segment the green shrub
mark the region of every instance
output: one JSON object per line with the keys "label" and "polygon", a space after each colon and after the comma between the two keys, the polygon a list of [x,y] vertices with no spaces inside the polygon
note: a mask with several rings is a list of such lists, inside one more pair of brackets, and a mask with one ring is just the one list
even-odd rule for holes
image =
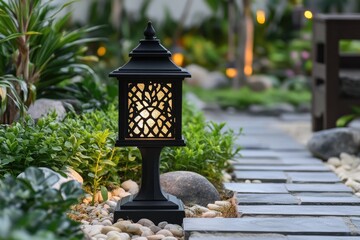
{"label": "green shrub", "polygon": [[[16,123],[10,126],[0,126],[0,176],[9,173],[16,176],[28,166],[49,167],[56,171],[64,170],[66,166],[70,166],[81,174],[84,179],[84,186],[87,191],[96,192],[102,184],[106,186],[128,179],[139,180],[141,176],[141,155],[137,148],[132,147],[114,148],[117,132],[117,108],[113,105],[105,110],[99,110],[79,115],[68,116],[63,122],[57,122],[54,113],[35,122],[28,117],[23,123]],[[198,112],[192,107],[185,103],[183,111],[183,131],[187,146],[176,148],[164,148],[162,155],[161,167],[162,171],[186,170],[193,171],[205,176],[214,183],[219,185],[221,181],[221,171],[227,168],[227,160],[231,159],[238,151],[233,149],[235,136],[231,130],[223,131],[224,124],[207,123],[202,113]]]}
{"label": "green shrub", "polygon": [[59,178],[54,174],[45,175],[42,171],[36,168],[26,168],[23,178],[16,178],[8,174],[4,179],[0,180],[0,239],[13,240],[50,240],[72,240],[83,239],[83,235],[79,227],[80,223],[74,222],[67,217],[66,213],[72,205],[78,202],[78,198],[84,193],[80,186],[76,181],[70,181],[62,184],[58,190],[51,188]]}

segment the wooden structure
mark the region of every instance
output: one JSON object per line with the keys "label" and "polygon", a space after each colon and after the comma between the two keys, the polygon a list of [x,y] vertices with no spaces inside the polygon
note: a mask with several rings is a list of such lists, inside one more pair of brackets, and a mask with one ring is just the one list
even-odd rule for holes
{"label": "wooden structure", "polygon": [[[337,119],[342,116],[352,112],[352,107],[357,105],[360,106],[360,97],[352,96],[343,91],[344,82],[342,76],[350,74],[356,78],[360,78],[360,55],[341,54],[339,48],[340,40],[350,40],[355,39],[360,40],[360,15],[329,15],[319,14],[314,18],[313,27],[313,68],[312,91],[313,95],[312,104],[312,125],[313,131],[317,131],[335,127]],[[359,72],[355,72],[356,68]]]}

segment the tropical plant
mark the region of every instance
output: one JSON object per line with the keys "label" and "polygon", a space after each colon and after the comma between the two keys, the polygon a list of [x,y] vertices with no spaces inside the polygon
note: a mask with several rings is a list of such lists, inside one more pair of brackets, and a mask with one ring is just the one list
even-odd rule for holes
{"label": "tropical plant", "polygon": [[[42,92],[63,81],[71,79],[76,76],[83,76],[89,74],[96,78],[95,74],[88,64],[91,61],[97,61],[96,57],[86,55],[87,48],[83,44],[100,40],[97,38],[84,38],[85,34],[97,29],[97,27],[89,28],[81,28],[68,32],[64,30],[71,15],[71,12],[60,18],[55,18],[58,12],[75,1],[71,1],[59,6],[54,6],[53,1],[37,0],[0,0],[0,41],[1,45],[0,52],[0,75],[5,80],[7,80],[15,78],[26,83],[28,90],[28,95],[25,103],[28,107],[35,98],[37,93],[41,96]],[[3,117],[2,122],[13,122],[20,102],[16,101],[8,104],[6,110],[2,106]],[[16,82],[13,86],[18,95],[25,94]]]}
{"label": "tropical plant", "polygon": [[345,127],[353,120],[360,117],[360,107],[354,106],[352,109],[352,113],[350,114],[345,115],[341,117],[337,120],[336,125],[338,127]]}
{"label": "tropical plant", "polygon": [[83,234],[80,228],[80,223],[73,221],[67,217],[67,213],[70,209],[70,206],[77,203],[79,199],[83,194],[80,184],[75,181],[70,181],[62,184],[58,190],[51,187],[58,181],[58,176],[53,173],[45,175],[43,171],[39,169],[31,167],[26,169],[23,175],[19,178],[9,175],[5,176],[5,178],[0,180],[0,239],[15,240],[66,240],[78,240],[83,239]]}

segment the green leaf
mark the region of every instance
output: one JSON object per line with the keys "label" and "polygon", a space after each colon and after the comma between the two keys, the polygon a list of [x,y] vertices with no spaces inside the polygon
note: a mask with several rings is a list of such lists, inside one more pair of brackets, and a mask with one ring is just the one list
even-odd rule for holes
{"label": "green leaf", "polygon": [[348,123],[355,119],[356,115],[352,114],[350,115],[346,115],[339,118],[336,122],[336,126],[339,127],[346,127]]}
{"label": "green leaf", "polygon": [[108,191],[106,187],[102,186],[100,186],[101,193],[103,200],[103,201],[107,201],[108,199]]}

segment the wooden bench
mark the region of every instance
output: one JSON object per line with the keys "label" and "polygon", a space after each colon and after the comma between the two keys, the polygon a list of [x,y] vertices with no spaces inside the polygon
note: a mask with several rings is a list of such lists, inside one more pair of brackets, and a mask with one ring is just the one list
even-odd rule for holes
{"label": "wooden bench", "polygon": [[360,40],[360,15],[328,15],[320,14],[314,17],[313,28],[313,51],[312,55],[313,59],[312,90],[312,127],[313,131],[317,131],[336,127],[337,119],[346,114],[352,113],[352,106],[360,106],[360,95],[357,95],[358,89],[360,93],[360,55],[340,54],[339,47],[340,40],[350,40],[355,39]]}

